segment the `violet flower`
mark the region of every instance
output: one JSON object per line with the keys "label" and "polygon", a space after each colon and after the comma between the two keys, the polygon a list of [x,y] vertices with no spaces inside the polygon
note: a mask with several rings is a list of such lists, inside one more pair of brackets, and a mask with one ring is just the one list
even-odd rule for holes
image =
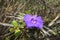
{"label": "violet flower", "polygon": [[39,29],[42,29],[43,27],[43,23],[44,25],[43,21],[44,22],[41,16],[31,15],[27,14],[24,16],[24,20],[27,26],[27,28],[30,28],[28,29],[35,27]]}

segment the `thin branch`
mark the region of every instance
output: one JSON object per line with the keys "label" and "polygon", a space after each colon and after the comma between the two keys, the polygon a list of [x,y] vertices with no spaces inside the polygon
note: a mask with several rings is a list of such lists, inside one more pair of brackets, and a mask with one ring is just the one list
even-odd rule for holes
{"label": "thin branch", "polygon": [[0,36],[1,37],[5,38],[7,36],[13,33],[12,31],[12,33],[8,33]]}
{"label": "thin branch", "polygon": [[18,17],[12,16],[5,16],[9,18],[14,18],[18,20],[23,19],[23,17],[22,16]]}
{"label": "thin branch", "polygon": [[12,27],[14,26],[11,24],[5,23],[1,23],[0,21],[0,25]]}
{"label": "thin branch", "polygon": [[43,31],[45,35],[50,35],[48,36],[52,35],[46,31],[43,29],[42,28],[42,33]]}
{"label": "thin branch", "polygon": [[57,19],[56,24],[60,23],[60,20],[58,20]]}
{"label": "thin branch", "polygon": [[49,31],[47,32],[50,32],[55,35],[57,34],[51,29],[45,26],[43,27],[45,28]]}
{"label": "thin branch", "polygon": [[60,16],[60,12],[56,17],[56,18],[51,21],[48,25],[48,26],[52,26],[55,22]]}
{"label": "thin branch", "polygon": [[20,10],[30,1],[28,0],[29,1],[23,4],[24,5],[21,4],[19,5],[15,13],[13,14],[16,15],[16,13],[20,12]]}

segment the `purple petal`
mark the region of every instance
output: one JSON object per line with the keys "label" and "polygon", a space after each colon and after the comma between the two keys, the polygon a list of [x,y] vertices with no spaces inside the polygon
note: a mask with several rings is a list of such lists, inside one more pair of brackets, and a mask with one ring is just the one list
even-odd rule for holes
{"label": "purple petal", "polygon": [[24,17],[24,20],[27,26],[27,28],[32,28],[33,26],[33,24],[31,20],[32,18],[32,16],[28,14],[27,13]]}
{"label": "purple petal", "polygon": [[41,29],[43,28],[43,23],[41,23],[37,22],[35,25],[36,28]]}
{"label": "purple petal", "polygon": [[44,22],[41,16],[38,16],[37,19],[37,21],[42,22]]}
{"label": "purple petal", "polygon": [[30,21],[32,16],[28,14],[27,13],[24,17],[24,21]]}
{"label": "purple petal", "polygon": [[27,28],[32,28],[34,26],[32,22],[26,22]]}
{"label": "purple petal", "polygon": [[43,23],[42,23],[37,27],[40,29],[44,28],[43,27]]}

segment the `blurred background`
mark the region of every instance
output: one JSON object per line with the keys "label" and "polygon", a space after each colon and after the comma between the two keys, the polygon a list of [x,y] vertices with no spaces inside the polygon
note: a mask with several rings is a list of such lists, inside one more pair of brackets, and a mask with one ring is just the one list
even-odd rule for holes
{"label": "blurred background", "polygon": [[[0,0],[0,40],[60,40],[60,0]],[[23,31],[20,36],[16,39],[14,38],[16,38],[13,33],[12,34],[9,30],[12,25],[11,24],[12,20],[19,20],[14,18],[17,17],[19,14],[20,16],[25,14],[29,14],[36,15],[34,14],[38,15],[42,16],[42,17],[44,21],[44,26],[43,30],[33,29],[28,30],[30,29],[27,30],[25,27],[22,31]],[[19,18],[25,17],[23,16]],[[33,31],[32,32],[32,30],[33,30]]]}

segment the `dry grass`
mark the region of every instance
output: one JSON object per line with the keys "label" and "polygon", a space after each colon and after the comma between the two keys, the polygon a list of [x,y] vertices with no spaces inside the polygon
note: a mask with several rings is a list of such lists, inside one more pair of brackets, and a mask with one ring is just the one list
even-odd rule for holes
{"label": "dry grass", "polygon": [[[45,40],[59,40],[60,38],[59,38],[60,36],[59,36],[60,34],[58,32],[60,31],[59,27],[60,28],[60,25],[59,24],[60,24],[60,0],[0,0],[0,40],[4,40],[4,38],[8,37],[8,38],[10,37],[10,38],[13,38],[13,39],[10,40],[13,40],[14,39],[14,35],[9,32],[9,29],[11,26],[9,26],[9,25],[11,25],[12,20],[15,19],[14,17],[15,17],[21,13],[25,13],[25,14],[28,14],[24,11],[31,10],[31,13],[29,13],[34,15],[34,14],[41,15],[43,18],[45,22],[44,22],[45,24],[44,25],[48,27],[45,27],[42,31],[42,32],[38,30],[37,33],[36,32],[34,34],[30,32],[30,34],[29,33],[25,32],[26,31],[26,29],[24,29],[25,31],[21,34],[21,36],[18,38],[19,40],[40,40],[41,39],[41,40],[44,40],[45,39]],[[55,34],[56,31],[58,34],[56,36],[52,34]],[[8,17],[8,16],[14,16],[14,17]],[[51,36],[47,37],[47,35],[51,35]],[[51,31],[49,32],[49,30]],[[35,35],[36,37],[34,37]],[[6,24],[8,24],[6,25]],[[52,32],[50,33],[50,32]],[[38,33],[40,33],[38,34]],[[46,35],[46,34],[48,34]],[[33,35],[31,36],[31,35]],[[41,36],[41,35],[43,35]],[[16,19],[17,20],[17,19]],[[5,24],[5,25],[4,24]],[[8,26],[7,26],[8,25]],[[38,31],[39,31],[39,32]],[[35,34],[36,34],[36,35]],[[8,36],[9,36],[9,37]],[[33,36],[33,37],[32,37]]]}

